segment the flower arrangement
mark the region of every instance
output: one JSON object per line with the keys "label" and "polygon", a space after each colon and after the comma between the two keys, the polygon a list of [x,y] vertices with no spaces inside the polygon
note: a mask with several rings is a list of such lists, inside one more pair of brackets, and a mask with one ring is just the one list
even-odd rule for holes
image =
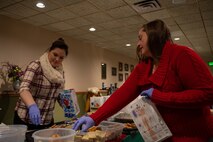
{"label": "flower arrangement", "polygon": [[23,72],[19,66],[17,65],[12,64],[8,62],[3,62],[1,66],[0,67],[0,78],[6,83],[11,82],[9,81],[14,82],[18,80],[20,81],[21,79],[22,74],[23,76]]}

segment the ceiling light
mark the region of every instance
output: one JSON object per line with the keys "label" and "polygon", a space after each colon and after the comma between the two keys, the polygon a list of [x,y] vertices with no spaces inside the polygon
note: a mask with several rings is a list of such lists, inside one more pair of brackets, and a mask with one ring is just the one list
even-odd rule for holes
{"label": "ceiling light", "polygon": [[35,5],[39,8],[45,8],[45,5],[43,3],[39,2]]}
{"label": "ceiling light", "polygon": [[126,44],[127,47],[131,46],[131,44]]}
{"label": "ceiling light", "polygon": [[92,27],[88,30],[92,31],[96,31],[96,29]]}
{"label": "ceiling light", "polygon": [[174,38],[175,42],[176,41],[180,40],[180,38]]}

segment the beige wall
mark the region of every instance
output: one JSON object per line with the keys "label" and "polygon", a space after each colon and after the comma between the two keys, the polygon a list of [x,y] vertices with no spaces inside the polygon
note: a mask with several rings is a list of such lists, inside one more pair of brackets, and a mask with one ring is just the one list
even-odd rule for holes
{"label": "beige wall", "polygon": [[[97,86],[97,87],[101,88],[101,83],[104,82],[108,87],[112,83],[118,83],[118,87],[124,82],[118,82],[118,76],[111,76],[111,67],[118,67],[118,62],[121,62],[135,65],[137,62],[137,60],[113,53],[107,50],[101,49],[87,43],[80,42],[69,37],[60,35],[28,24],[27,23],[19,22],[9,18],[0,15],[0,62],[8,61],[12,63],[17,64],[24,69],[29,62],[33,60],[38,59],[51,44],[52,42],[60,37],[63,37],[69,46],[69,56],[65,59],[64,64],[65,73],[66,81],[65,88],[73,88],[77,91],[85,91],[89,87]],[[101,63],[103,62],[107,64],[107,80],[101,80]]]}

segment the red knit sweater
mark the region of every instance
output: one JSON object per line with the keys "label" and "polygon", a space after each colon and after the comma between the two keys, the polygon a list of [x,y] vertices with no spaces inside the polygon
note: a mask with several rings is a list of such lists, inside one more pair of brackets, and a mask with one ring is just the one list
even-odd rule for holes
{"label": "red knit sweater", "polygon": [[151,74],[152,66],[151,59],[147,62],[142,62],[138,64],[125,83],[108,99],[104,105],[97,110],[94,114],[90,115],[94,120],[97,125],[103,120],[109,117],[117,112],[128,104],[137,97],[142,90],[154,87],[154,90],[151,99],[156,105],[163,118],[173,134],[172,138],[166,140],[166,141],[181,142],[206,142],[211,137],[213,137],[213,117],[210,112],[210,107],[213,103],[213,78],[206,64],[202,60],[194,51],[187,47],[181,46],[167,42],[163,50],[159,65],[154,74]]}

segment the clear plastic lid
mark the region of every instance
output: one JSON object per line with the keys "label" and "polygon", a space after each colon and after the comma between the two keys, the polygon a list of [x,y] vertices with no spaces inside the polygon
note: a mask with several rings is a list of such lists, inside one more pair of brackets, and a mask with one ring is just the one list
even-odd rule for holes
{"label": "clear plastic lid", "polygon": [[19,132],[17,128],[13,128],[8,126],[1,126],[0,129],[0,138],[11,137],[17,135]]}
{"label": "clear plastic lid", "polygon": [[[42,140],[46,141],[49,140],[47,141],[52,140],[66,140],[72,138],[74,139],[75,134],[76,136],[76,131],[72,130],[73,129],[61,128],[53,128],[49,129],[45,129],[34,132],[32,136],[34,139],[35,140]],[[61,137],[53,137],[53,135],[57,135],[56,134],[60,136]]]}

